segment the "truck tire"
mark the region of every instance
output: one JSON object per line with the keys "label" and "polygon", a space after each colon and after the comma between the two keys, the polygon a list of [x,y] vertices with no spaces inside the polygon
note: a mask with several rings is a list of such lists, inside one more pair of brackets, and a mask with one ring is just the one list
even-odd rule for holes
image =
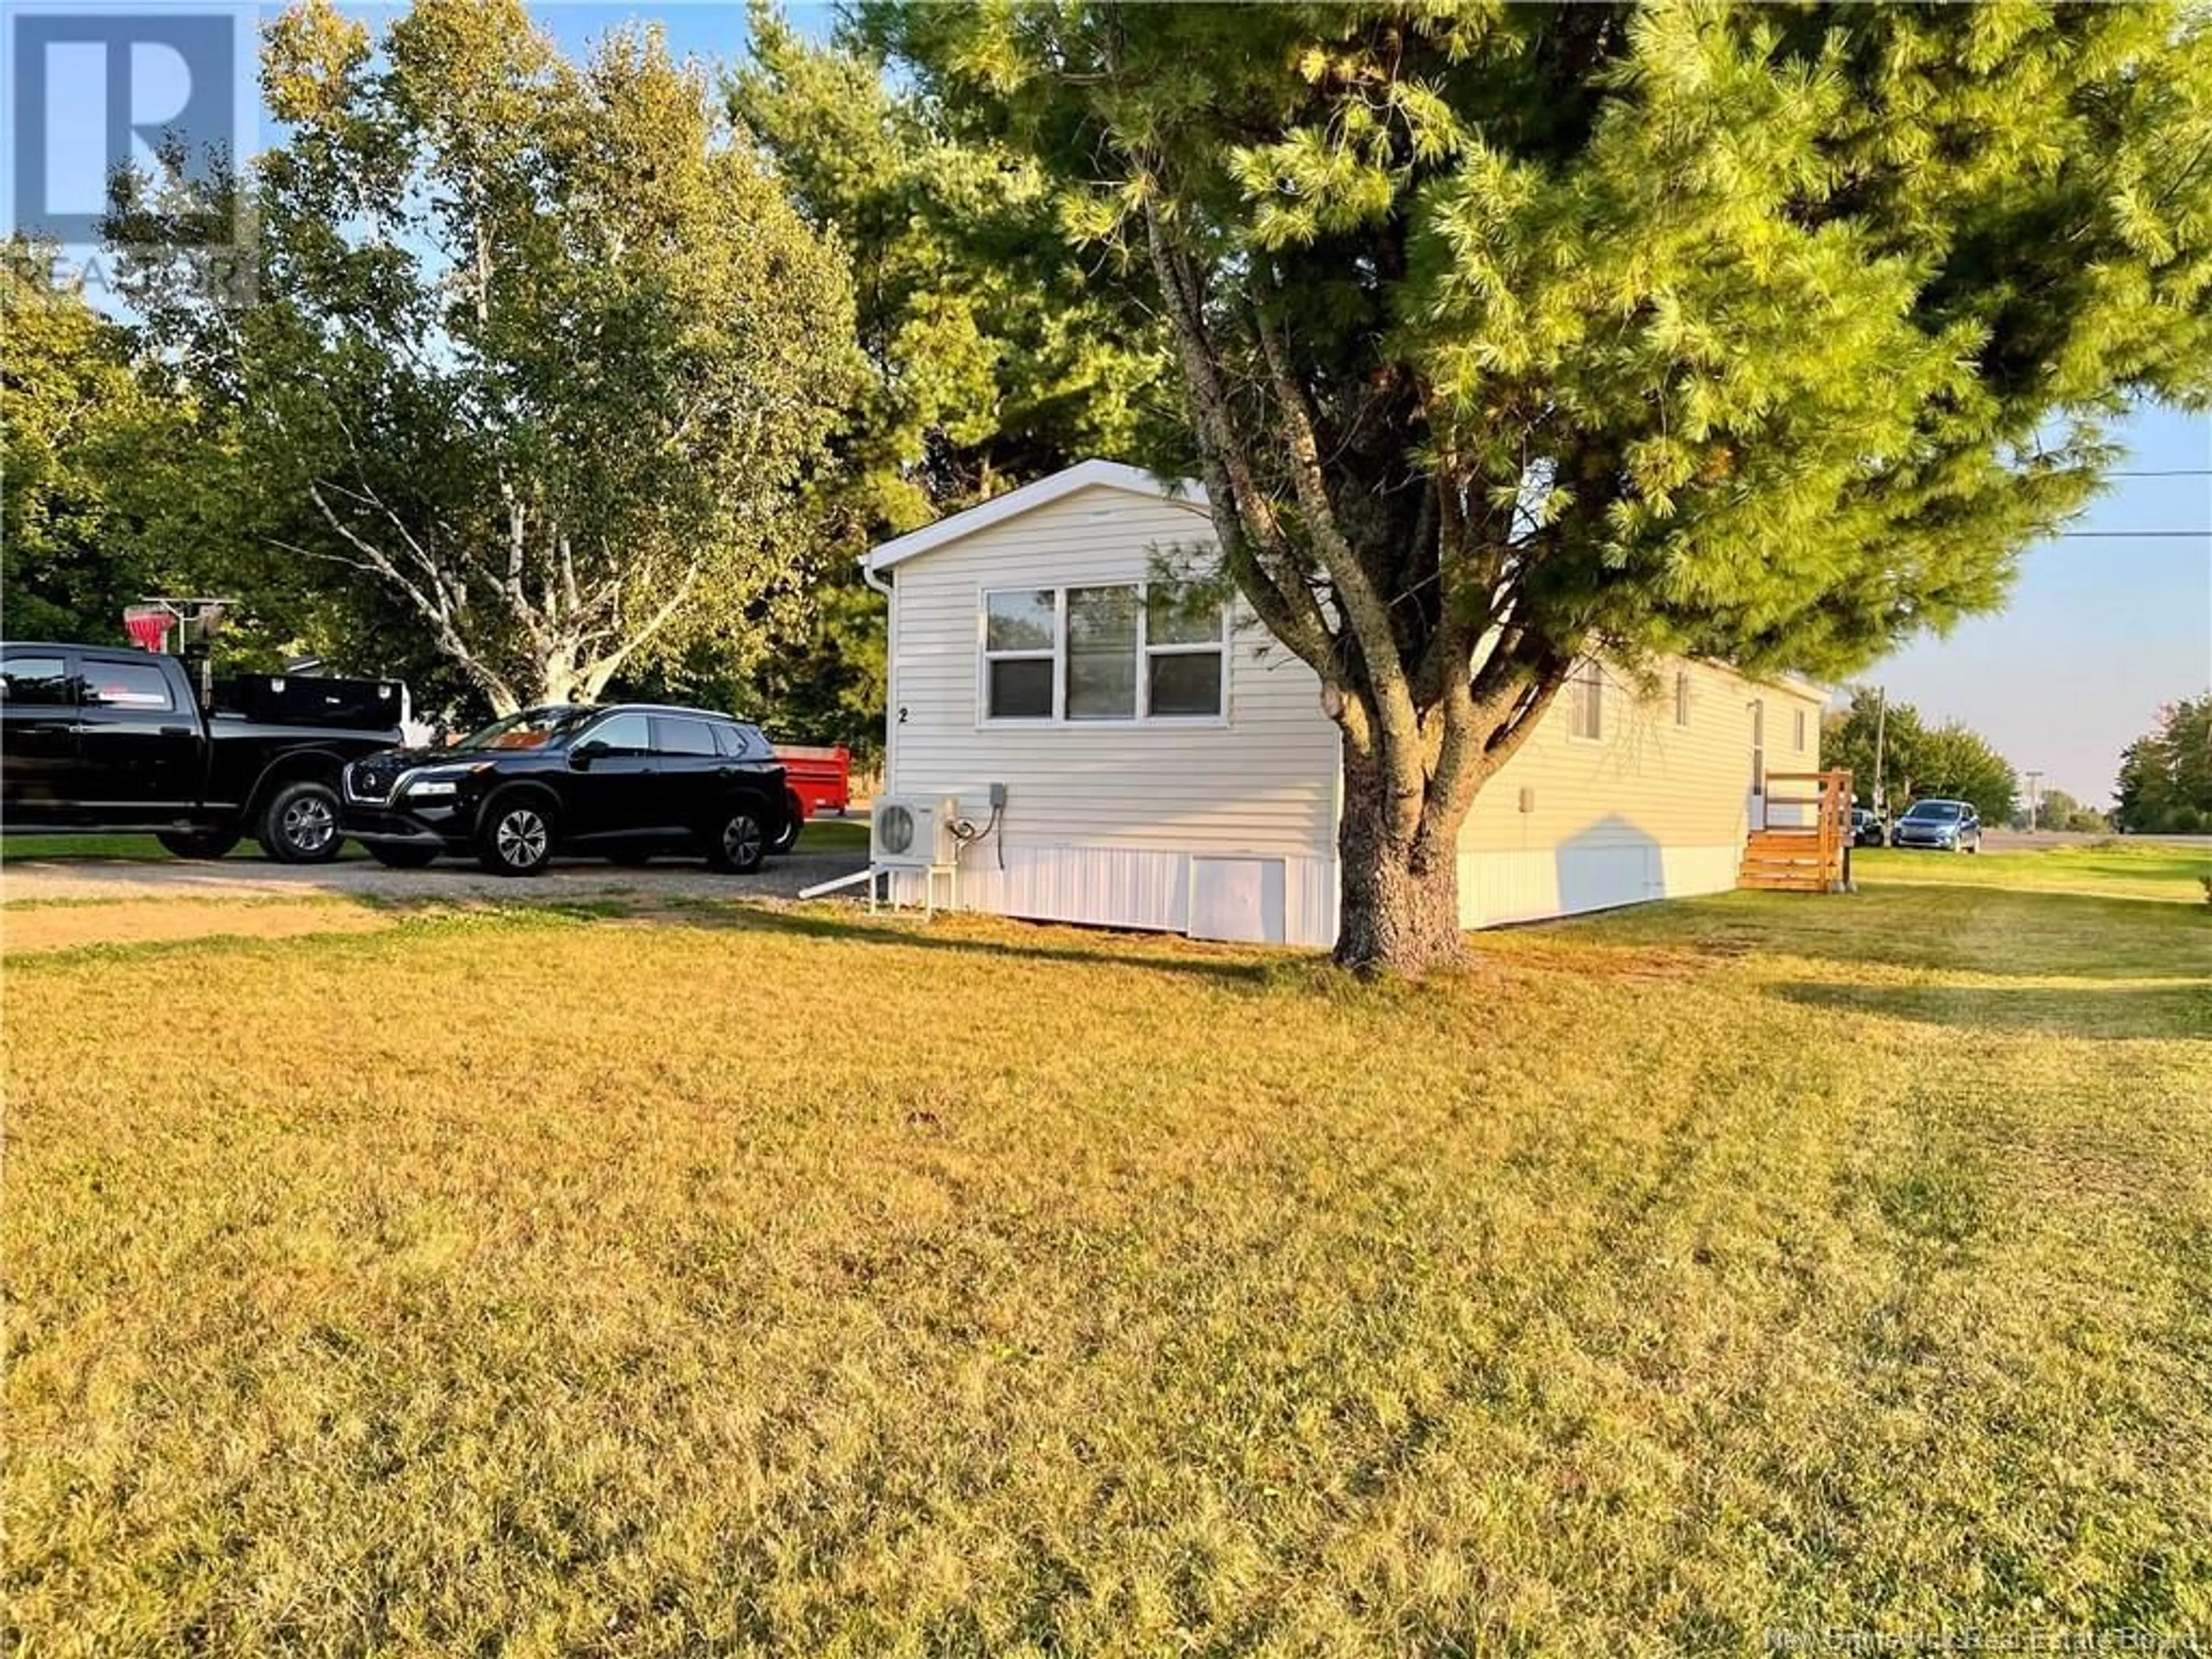
{"label": "truck tire", "polygon": [[257,840],[267,856],[278,862],[292,864],[325,863],[336,859],[343,841],[338,828],[338,799],[331,785],[313,779],[298,779],[278,787],[264,812]]}
{"label": "truck tire", "polygon": [[234,830],[158,831],[155,839],[167,851],[180,859],[198,860],[220,859],[227,855],[242,837]]}
{"label": "truck tire", "polygon": [[534,793],[523,792],[494,797],[481,811],[476,843],[481,866],[491,873],[517,877],[540,875],[550,862],[555,842],[554,814],[549,803]]}
{"label": "truck tire", "polygon": [[757,807],[741,804],[728,810],[715,826],[709,841],[708,863],[712,868],[728,873],[750,874],[759,869],[769,848],[769,836]]}
{"label": "truck tire", "polygon": [[437,848],[403,843],[367,843],[371,858],[385,867],[398,869],[419,869],[427,867],[436,860],[441,849]]}

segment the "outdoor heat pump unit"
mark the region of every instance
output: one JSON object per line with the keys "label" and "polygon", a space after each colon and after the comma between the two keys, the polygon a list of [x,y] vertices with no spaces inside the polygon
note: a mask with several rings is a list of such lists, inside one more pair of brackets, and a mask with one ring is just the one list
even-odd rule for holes
{"label": "outdoor heat pump unit", "polygon": [[957,862],[958,845],[951,828],[959,818],[957,798],[947,796],[937,798],[893,797],[877,799],[871,808],[871,862],[878,867],[918,868],[953,866]]}

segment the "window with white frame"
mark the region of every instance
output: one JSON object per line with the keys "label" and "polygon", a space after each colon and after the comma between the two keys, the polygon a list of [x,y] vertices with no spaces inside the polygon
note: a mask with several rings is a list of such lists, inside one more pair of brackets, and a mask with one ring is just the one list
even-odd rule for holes
{"label": "window with white frame", "polygon": [[1795,711],[1794,734],[1796,750],[1802,754],[1807,747],[1808,726],[1807,712],[1801,708]]}
{"label": "window with white frame", "polygon": [[984,717],[988,721],[1119,722],[1223,719],[1225,714],[1227,609],[1212,591],[1193,583],[1164,582],[995,591],[984,593],[981,684]]}
{"label": "window with white frame", "polygon": [[1674,724],[1679,727],[1686,727],[1690,725],[1691,704],[1691,678],[1687,671],[1678,671],[1674,678]]}
{"label": "window with white frame", "polygon": [[1054,714],[1057,646],[1060,635],[1057,590],[1043,589],[995,592],[987,595],[984,635],[985,690],[989,717],[995,720],[1050,720]]}
{"label": "window with white frame", "polygon": [[1157,582],[1146,586],[1145,673],[1146,713],[1152,718],[1221,718],[1224,713],[1225,670],[1225,609],[1218,598],[1194,584]]}
{"label": "window with white frame", "polygon": [[1581,740],[1600,741],[1603,734],[1603,672],[1595,659],[1584,659],[1571,672],[1568,684],[1570,736]]}

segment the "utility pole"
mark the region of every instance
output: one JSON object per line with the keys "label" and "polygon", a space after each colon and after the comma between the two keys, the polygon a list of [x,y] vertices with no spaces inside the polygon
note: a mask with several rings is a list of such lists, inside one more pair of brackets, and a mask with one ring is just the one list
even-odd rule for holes
{"label": "utility pole", "polygon": [[1886,688],[1877,686],[1877,726],[1872,804],[1877,820],[1887,825],[1884,793],[1884,746],[1886,732]]}
{"label": "utility pole", "polygon": [[2040,770],[2029,770],[2024,774],[2028,782],[2028,831],[2032,834],[2036,831],[2039,794],[2039,779],[2045,774]]}

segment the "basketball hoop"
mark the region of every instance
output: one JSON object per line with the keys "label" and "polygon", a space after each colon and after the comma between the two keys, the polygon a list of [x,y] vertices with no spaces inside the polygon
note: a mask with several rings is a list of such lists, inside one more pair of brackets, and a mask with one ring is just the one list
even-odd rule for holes
{"label": "basketball hoop", "polygon": [[166,649],[168,634],[173,619],[166,606],[134,605],[125,608],[124,626],[131,641],[142,649],[150,653],[161,653]]}

